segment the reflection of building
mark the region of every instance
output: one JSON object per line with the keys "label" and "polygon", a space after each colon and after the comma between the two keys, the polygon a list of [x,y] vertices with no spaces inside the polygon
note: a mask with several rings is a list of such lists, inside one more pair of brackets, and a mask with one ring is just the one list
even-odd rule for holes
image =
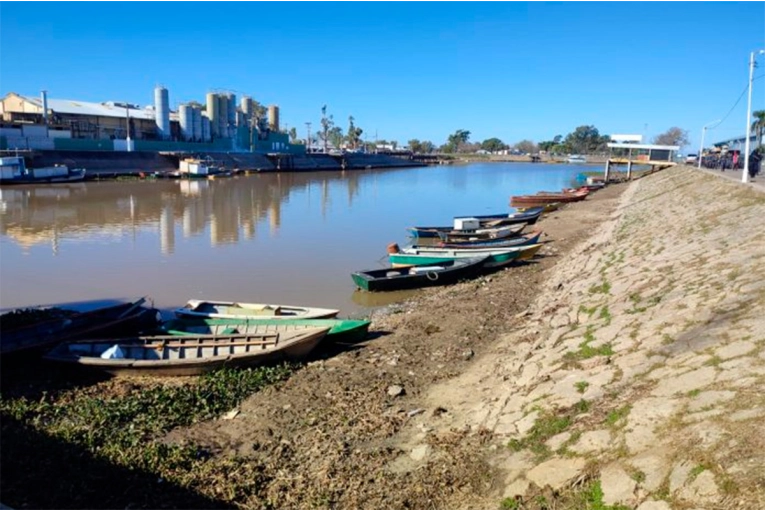
{"label": "reflection of building", "polygon": [[168,255],[174,253],[175,243],[175,232],[174,217],[172,207],[166,205],[162,210],[160,217],[160,244],[162,253]]}
{"label": "reflection of building", "polygon": [[271,174],[211,181],[158,180],[153,182],[132,181],[29,186],[0,188],[0,233],[24,248],[48,243],[60,251],[63,242],[71,240],[88,241],[98,237],[117,242],[134,239],[139,232],[155,232],[159,238],[158,244],[163,254],[170,255],[176,252],[175,228],[177,222],[182,236],[187,238],[206,234],[208,228],[211,245],[238,243],[243,239],[255,240],[259,222],[267,223],[272,233],[277,233],[282,224],[282,206],[295,193],[310,195],[313,189],[321,193],[321,211],[328,211],[332,193],[346,193],[349,200],[359,192],[361,179],[376,179],[376,174],[355,174],[343,179],[334,174],[295,173],[278,175]]}

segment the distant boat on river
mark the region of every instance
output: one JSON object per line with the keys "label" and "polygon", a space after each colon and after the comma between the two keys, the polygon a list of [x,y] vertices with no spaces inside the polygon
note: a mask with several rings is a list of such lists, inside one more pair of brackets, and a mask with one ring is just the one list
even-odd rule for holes
{"label": "distant boat on river", "polygon": [[85,179],[85,169],[70,169],[65,165],[56,165],[51,167],[31,168],[27,168],[23,157],[18,156],[0,158],[0,184],[23,184],[46,183],[54,183],[77,182]]}

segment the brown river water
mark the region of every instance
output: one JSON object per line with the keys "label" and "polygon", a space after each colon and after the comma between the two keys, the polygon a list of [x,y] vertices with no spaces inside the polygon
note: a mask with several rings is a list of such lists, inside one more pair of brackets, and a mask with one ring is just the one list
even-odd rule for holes
{"label": "brown river water", "polygon": [[51,185],[3,186],[0,190],[0,310],[42,305],[65,306],[86,309],[119,300],[148,296],[159,309],[168,310],[181,306],[189,299],[212,299],[339,308],[342,316],[364,317],[371,309],[405,299],[418,291],[378,294],[357,291],[349,275],[354,270],[387,267],[386,245],[395,242],[402,246],[410,243],[405,228],[416,225],[452,225],[452,217],[510,212],[509,195],[569,187],[580,172],[597,168],[592,166],[509,163],[479,163],[467,165],[381,170],[263,174],[211,180],[162,180],[93,182]]}

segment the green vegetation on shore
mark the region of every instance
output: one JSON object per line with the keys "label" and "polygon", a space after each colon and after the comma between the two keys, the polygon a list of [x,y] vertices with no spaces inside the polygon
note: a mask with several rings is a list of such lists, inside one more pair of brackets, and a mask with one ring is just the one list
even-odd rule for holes
{"label": "green vegetation on shore", "polygon": [[[241,489],[257,480],[256,473],[239,459],[211,459],[207,453],[192,445],[167,444],[161,440],[173,429],[217,417],[235,407],[251,394],[287,378],[296,366],[286,365],[243,370],[225,369],[192,379],[157,382],[142,379],[108,381],[99,385],[60,390],[51,389],[30,395],[28,384],[4,384],[0,405],[2,420],[2,460],[5,473],[14,473],[14,495],[28,494],[31,506],[41,506],[39,489],[23,482],[38,484],[40,477],[25,477],[24,473],[54,472],[59,480],[43,497],[59,505],[89,507],[123,505],[125,495],[116,490],[89,487],[89,474],[68,467],[84,463],[91,469],[101,460],[139,476],[152,475],[154,480],[197,491],[217,500],[232,502]],[[143,493],[135,498],[157,507],[163,499],[162,486],[142,486]],[[47,439],[64,453],[38,448],[24,448],[24,442],[32,441],[30,432]],[[108,486],[121,483],[129,486],[139,482],[106,480]],[[189,500],[180,502],[176,493],[173,504],[193,504]],[[14,497],[5,502],[20,504]]]}

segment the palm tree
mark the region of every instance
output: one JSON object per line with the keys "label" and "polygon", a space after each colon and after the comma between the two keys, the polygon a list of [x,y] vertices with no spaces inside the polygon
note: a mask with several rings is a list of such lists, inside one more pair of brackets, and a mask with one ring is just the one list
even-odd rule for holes
{"label": "palm tree", "polygon": [[752,113],[752,114],[755,119],[752,124],[751,128],[755,133],[757,141],[757,146],[761,148],[763,141],[763,135],[765,132],[765,110],[759,110]]}

